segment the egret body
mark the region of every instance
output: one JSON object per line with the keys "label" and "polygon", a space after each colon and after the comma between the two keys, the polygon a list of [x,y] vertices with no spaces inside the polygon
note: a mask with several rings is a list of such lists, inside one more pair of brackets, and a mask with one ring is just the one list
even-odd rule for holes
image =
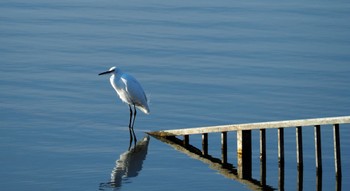
{"label": "egret body", "polygon": [[139,82],[132,76],[126,73],[122,72],[119,68],[111,67],[108,71],[100,73],[100,75],[110,74],[110,82],[112,86],[117,93],[120,99],[124,102],[129,105],[130,113],[129,125],[130,139],[130,143],[129,150],[132,143],[133,138],[136,145],[137,140],[134,130],[134,125],[137,112],[136,109],[137,108],[147,115],[150,111],[147,98],[143,89]]}

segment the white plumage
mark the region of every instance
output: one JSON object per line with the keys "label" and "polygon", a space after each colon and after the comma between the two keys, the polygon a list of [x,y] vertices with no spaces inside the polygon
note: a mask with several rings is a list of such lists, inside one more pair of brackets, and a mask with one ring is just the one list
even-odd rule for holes
{"label": "white plumage", "polygon": [[122,101],[130,105],[134,105],[139,109],[146,114],[149,114],[150,110],[149,109],[147,98],[143,89],[139,82],[132,76],[126,73],[124,73],[119,69],[115,67],[112,67],[109,71],[114,71],[111,76],[110,79],[110,83],[117,93]]}
{"label": "white plumage", "polygon": [[[130,143],[129,150],[131,145],[132,140],[132,136],[134,136],[136,145],[136,137],[133,129],[136,116],[136,108],[137,108],[147,115],[150,111],[147,98],[143,89],[139,82],[132,76],[128,74],[123,72],[118,68],[114,66],[109,69],[108,71],[100,73],[99,75],[111,74],[110,81],[111,84],[121,100],[129,105],[130,111],[130,119],[129,123],[130,137]],[[134,109],[133,112],[131,105]],[[134,116],[132,119],[132,115]]]}

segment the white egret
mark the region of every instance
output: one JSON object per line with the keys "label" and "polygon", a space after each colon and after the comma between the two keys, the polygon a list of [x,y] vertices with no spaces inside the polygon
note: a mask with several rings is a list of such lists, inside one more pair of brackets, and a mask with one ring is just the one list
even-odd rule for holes
{"label": "white egret", "polygon": [[[129,125],[130,141],[129,150],[133,139],[136,146],[137,139],[134,130],[134,125],[137,112],[136,108],[140,109],[144,113],[149,115],[150,111],[148,104],[147,98],[143,89],[139,82],[132,76],[128,74],[123,72],[118,68],[114,66],[109,69],[108,71],[100,73],[99,75],[111,74],[110,81],[111,84],[121,100],[129,105],[130,113]],[[133,105],[133,110],[132,108]]]}

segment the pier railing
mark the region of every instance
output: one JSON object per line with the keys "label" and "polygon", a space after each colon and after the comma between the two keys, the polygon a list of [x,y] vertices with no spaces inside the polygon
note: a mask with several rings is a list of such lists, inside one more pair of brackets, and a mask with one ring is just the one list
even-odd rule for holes
{"label": "pier railing", "polygon": [[[254,180],[252,182],[257,182],[252,177],[252,139],[251,130],[260,130],[260,163],[261,165],[260,172],[262,179],[259,185],[265,185],[263,178],[266,173],[266,129],[277,129],[278,137],[278,158],[280,169],[284,170],[284,128],[290,128],[294,127],[296,130],[296,157],[298,170],[303,168],[303,156],[302,129],[305,127],[314,127],[314,135],[316,168],[317,174],[322,174],[321,137],[321,128],[326,128],[333,127],[333,133],[334,154],[335,174],[337,178],[342,176],[341,165],[340,133],[339,135],[340,124],[350,124],[350,116],[343,116],[341,117],[334,117],[296,120],[280,121],[253,123],[227,125],[204,127],[181,129],[156,131],[148,133],[153,136],[154,136],[167,143],[171,142],[176,144],[182,148],[187,150],[203,158],[218,162],[223,166],[227,165],[227,133],[233,131],[237,131],[237,170],[235,170],[238,179]],[[208,133],[221,133],[221,160],[211,157],[208,153]],[[202,148],[198,149],[190,145],[190,136],[195,134],[202,134]],[[177,136],[183,136],[182,140],[175,137]]]}

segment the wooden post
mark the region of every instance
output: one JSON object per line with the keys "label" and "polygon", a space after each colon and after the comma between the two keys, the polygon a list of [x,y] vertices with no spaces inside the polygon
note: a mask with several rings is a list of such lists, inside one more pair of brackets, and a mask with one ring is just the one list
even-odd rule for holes
{"label": "wooden post", "polygon": [[202,136],[202,153],[204,156],[208,155],[208,133],[203,133]]}
{"label": "wooden post", "polygon": [[237,133],[237,156],[238,170],[238,174],[239,178],[246,179],[250,179],[252,174],[252,153],[251,148],[252,150],[251,137],[251,130],[238,130]]}
{"label": "wooden post", "polygon": [[279,165],[278,171],[279,175],[279,181],[278,185],[279,189],[277,190],[284,191],[284,181],[285,177],[284,179],[285,173],[284,162],[280,162]]}
{"label": "wooden post", "polygon": [[184,135],[184,138],[183,143],[185,147],[189,145],[189,135]]}
{"label": "wooden post", "polygon": [[303,151],[302,134],[302,128],[301,126],[297,126],[296,129],[296,144],[297,162],[297,189],[298,191],[302,191],[303,189]]}
{"label": "wooden post", "polygon": [[316,172],[316,191],[322,191],[322,170],[320,169],[319,168]]}
{"label": "wooden post", "polygon": [[295,190],[299,191],[303,191],[303,167],[301,166],[299,166],[297,170],[297,189]]}
{"label": "wooden post", "polygon": [[284,129],[282,128],[278,128],[278,151],[279,171],[279,190],[284,190]]}
{"label": "wooden post", "polygon": [[[224,125],[205,127],[201,127],[182,129],[165,130],[161,131],[149,132],[152,136],[167,137],[184,136],[183,145],[189,145],[189,135],[196,134],[202,134],[202,152],[207,154],[208,150],[208,143],[207,139],[208,133],[217,133],[237,131],[237,148],[238,178],[251,178],[252,162],[251,150],[252,146],[251,134],[251,130],[255,130],[260,129],[260,156],[261,162],[266,157],[265,138],[265,129],[269,129],[278,128],[278,155],[280,163],[284,163],[284,137],[283,128],[296,127],[297,164],[302,173],[303,161],[302,128],[302,126],[314,126],[315,159],[318,178],[317,180],[322,180],[322,162],[321,139],[321,125],[333,125],[333,129],[335,164],[335,168],[337,179],[337,185],[341,185],[341,156],[340,145],[339,124],[350,124],[350,116],[342,116],[340,117],[318,118],[293,120],[277,121],[253,123],[237,124]],[[224,155],[227,145],[226,134],[222,133],[222,151]],[[222,155],[222,161],[225,161],[227,156]],[[266,170],[260,170],[263,172]]]}
{"label": "wooden post", "polygon": [[264,129],[260,129],[260,184],[264,186],[265,184],[266,186],[266,130]]}
{"label": "wooden post", "polygon": [[322,162],[321,145],[321,136],[320,125],[315,125],[314,129],[315,143],[315,152],[316,168],[316,169],[319,174],[322,170]]}
{"label": "wooden post", "polygon": [[298,169],[303,168],[303,152],[302,135],[302,128],[301,126],[297,126],[296,129],[296,144],[297,160],[297,165]]}
{"label": "wooden post", "polygon": [[284,129],[282,128],[278,128],[278,158],[280,166],[282,164],[284,164]]}
{"label": "wooden post", "polygon": [[260,129],[260,159],[261,161],[265,161],[266,159],[266,130],[264,129]]}
{"label": "wooden post", "polygon": [[222,154],[222,161],[221,159],[222,164],[226,164],[227,162],[227,132],[222,132],[221,135],[221,142],[222,148],[221,146]]}
{"label": "wooden post", "polygon": [[334,148],[335,166],[335,173],[337,177],[338,177],[342,176],[341,165],[341,161],[340,144],[339,126],[339,124],[334,124],[333,127],[333,132],[334,144]]}
{"label": "wooden post", "polygon": [[342,177],[340,176],[336,176],[336,180],[334,181],[336,181],[335,186],[335,191],[341,191],[342,189]]}

